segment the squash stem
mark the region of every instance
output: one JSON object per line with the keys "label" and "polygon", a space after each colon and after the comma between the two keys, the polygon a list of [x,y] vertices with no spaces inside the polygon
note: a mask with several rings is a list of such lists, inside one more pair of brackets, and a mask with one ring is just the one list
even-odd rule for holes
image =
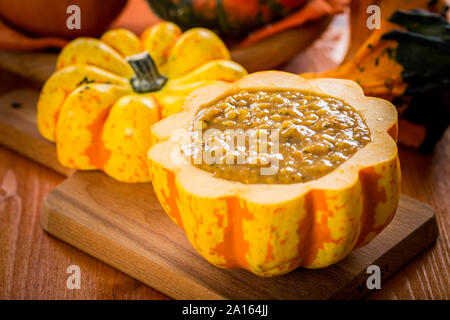
{"label": "squash stem", "polygon": [[130,80],[131,85],[133,89],[136,93],[144,93],[161,90],[165,84],[167,82],[168,78],[161,74],[159,72],[153,60],[148,52],[144,50],[144,52],[127,57],[126,60],[134,70],[135,74]]}

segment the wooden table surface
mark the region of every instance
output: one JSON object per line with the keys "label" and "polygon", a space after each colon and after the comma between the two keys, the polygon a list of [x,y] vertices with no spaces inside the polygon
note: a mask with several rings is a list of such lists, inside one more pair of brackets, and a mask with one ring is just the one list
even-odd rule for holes
{"label": "wooden table surface", "polygon": [[[169,299],[165,295],[126,275],[49,235],[42,230],[39,223],[39,216],[45,196],[50,190],[63,181],[64,177],[12,151],[0,146],[0,299]],[[450,278],[449,273],[450,262],[449,253],[449,224],[450,198],[448,194],[450,187],[450,127],[444,136],[436,146],[433,154],[423,155],[411,150],[399,149],[402,169],[402,193],[430,204],[436,210],[440,231],[440,236],[436,244],[406,266],[390,279],[382,285],[382,289],[369,294],[368,299],[449,299]],[[3,71],[0,74],[0,94],[19,87],[28,87],[33,85]],[[78,265],[81,270],[81,290],[67,290],[66,282],[69,275],[65,272],[70,265]]]}

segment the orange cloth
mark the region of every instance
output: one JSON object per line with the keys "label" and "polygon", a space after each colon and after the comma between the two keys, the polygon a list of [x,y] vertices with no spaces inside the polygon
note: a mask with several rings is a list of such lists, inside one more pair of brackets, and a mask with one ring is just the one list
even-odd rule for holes
{"label": "orange cloth", "polygon": [[0,49],[5,50],[35,50],[47,48],[60,48],[64,46],[67,42],[66,40],[58,38],[32,38],[21,33],[4,24],[2,20],[0,20]]}
{"label": "orange cloth", "polygon": [[253,32],[245,39],[240,44],[240,46],[245,47],[287,29],[300,26],[310,21],[316,20],[326,15],[332,15],[338,13],[343,12],[344,8],[349,4],[350,0],[310,0],[297,11],[282,19],[266,26]]}

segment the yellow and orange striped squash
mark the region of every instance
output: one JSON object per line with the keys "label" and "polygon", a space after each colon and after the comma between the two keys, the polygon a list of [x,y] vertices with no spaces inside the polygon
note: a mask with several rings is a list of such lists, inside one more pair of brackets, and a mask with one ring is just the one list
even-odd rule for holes
{"label": "yellow and orange striped squash", "polygon": [[[154,143],[148,153],[154,190],[166,213],[183,229],[194,248],[211,263],[222,268],[242,268],[260,276],[270,277],[284,274],[300,266],[308,268],[322,268],[340,261],[353,250],[368,243],[387,226],[394,216],[398,203],[400,191],[400,170],[396,144],[397,130],[397,112],[391,103],[379,98],[366,97],[360,87],[354,81],[337,79],[318,79],[308,80],[296,75],[275,71],[268,71],[248,75],[231,84],[221,84],[203,87],[194,91],[186,101],[183,111],[165,119],[152,126],[152,139]],[[304,183],[290,184],[247,184],[218,178],[186,161],[175,161],[174,152],[179,144],[174,136],[177,129],[187,128],[199,108],[242,90],[253,91],[258,89],[271,90],[302,90],[341,99],[357,110],[364,118],[370,130],[372,141],[332,172],[318,179]]]}
{"label": "yellow and orange striped squash", "polygon": [[[106,32],[100,39],[88,38],[79,38],[69,43],[59,55],[55,72],[44,85],[38,103],[37,121],[39,130],[43,137],[56,142],[59,161],[63,166],[84,170],[100,169],[117,180],[128,182],[145,182],[150,180],[146,155],[150,145],[150,126],[159,120],[180,110],[187,95],[196,88],[203,85],[223,81],[232,82],[246,74],[245,68],[231,61],[229,52],[221,40],[212,32],[206,29],[196,28],[183,33],[175,24],[163,22],[147,29],[140,38],[125,29],[117,29]],[[125,57],[135,57],[138,53],[148,51],[152,59],[144,60],[157,68],[162,75],[168,78],[163,87],[151,92],[139,92],[129,80],[139,75]],[[142,70],[152,76],[152,70]]]}

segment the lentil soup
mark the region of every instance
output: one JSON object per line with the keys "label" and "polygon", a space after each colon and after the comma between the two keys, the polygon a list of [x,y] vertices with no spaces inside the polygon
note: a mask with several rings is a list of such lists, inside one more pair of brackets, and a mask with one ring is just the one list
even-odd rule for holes
{"label": "lentil soup", "polygon": [[[202,133],[209,129],[216,129],[217,134],[213,138],[223,149],[221,161],[213,163],[202,162],[193,164],[201,169],[213,173],[215,177],[247,183],[282,184],[305,182],[317,179],[329,173],[348,159],[371,140],[369,128],[360,114],[349,105],[337,98],[315,95],[310,92],[292,91],[272,91],[240,92],[200,109],[195,116],[191,128],[191,133],[195,132],[194,123],[200,123]],[[272,132],[277,132],[278,140],[278,150],[271,152],[274,146],[272,142],[268,142],[267,151],[258,149],[256,153],[247,147],[236,150],[227,140],[225,132],[229,130],[256,130],[258,139],[261,132],[265,132],[266,138]],[[261,168],[272,166],[276,162],[276,174],[262,175]],[[226,158],[231,156],[235,160],[240,155],[245,157],[245,163],[228,163]],[[208,141],[202,141],[199,152],[207,149]]]}

